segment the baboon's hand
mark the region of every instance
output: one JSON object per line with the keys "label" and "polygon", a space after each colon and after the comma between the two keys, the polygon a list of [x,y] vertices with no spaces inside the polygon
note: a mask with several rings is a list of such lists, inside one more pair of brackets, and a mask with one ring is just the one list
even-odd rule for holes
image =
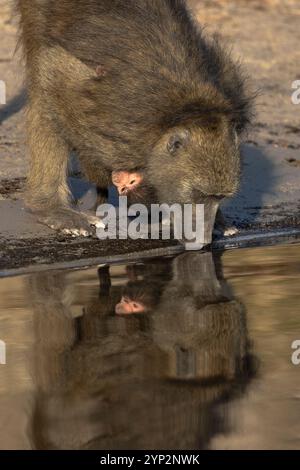
{"label": "baboon's hand", "polygon": [[81,236],[86,237],[95,236],[96,232],[96,228],[104,227],[103,222],[98,217],[85,213],[66,208],[60,208],[46,212],[41,212],[37,213],[38,221],[54,230],[56,230],[68,235],[75,237]]}
{"label": "baboon's hand", "polygon": [[219,209],[217,213],[215,225],[213,233],[215,239],[223,236],[227,237],[232,236],[238,233],[238,229],[237,228],[233,226],[228,224],[228,223],[223,215],[222,211]]}

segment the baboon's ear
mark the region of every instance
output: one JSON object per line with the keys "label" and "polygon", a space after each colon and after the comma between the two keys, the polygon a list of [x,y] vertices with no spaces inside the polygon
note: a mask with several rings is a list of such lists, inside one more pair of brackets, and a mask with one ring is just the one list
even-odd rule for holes
{"label": "baboon's ear", "polygon": [[167,145],[168,152],[173,155],[174,154],[175,155],[181,148],[185,146],[189,139],[189,132],[185,130],[180,131],[180,130],[176,131],[175,131],[173,135],[169,138]]}

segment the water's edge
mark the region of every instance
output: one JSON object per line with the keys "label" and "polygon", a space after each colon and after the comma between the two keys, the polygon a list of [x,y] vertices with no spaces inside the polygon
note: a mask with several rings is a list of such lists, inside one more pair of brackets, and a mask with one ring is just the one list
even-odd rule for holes
{"label": "water's edge", "polygon": [[[0,278],[7,277],[11,277],[39,272],[55,270],[83,269],[98,265],[130,263],[147,259],[165,256],[172,256],[185,252],[184,247],[178,244],[170,246],[166,245],[160,248],[155,248],[147,250],[135,251],[127,253],[107,254],[101,256],[89,257],[82,257],[82,259],[77,259],[73,261],[66,261],[49,263],[33,264],[26,266],[14,267],[0,270]],[[213,250],[231,250],[235,249],[286,244],[291,244],[297,242],[300,238],[300,228],[282,228],[263,231],[247,231],[231,237],[221,238],[213,242],[212,247]],[[27,249],[30,250],[30,245]]]}

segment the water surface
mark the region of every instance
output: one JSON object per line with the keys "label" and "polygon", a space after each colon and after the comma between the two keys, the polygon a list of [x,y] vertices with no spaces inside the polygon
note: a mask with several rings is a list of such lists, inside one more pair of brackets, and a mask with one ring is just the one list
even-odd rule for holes
{"label": "water surface", "polygon": [[0,338],[6,346],[6,364],[0,365],[0,449],[195,449],[300,448],[300,367],[292,363],[292,343],[300,337],[299,304],[300,246],[294,245],[268,248],[244,249],[213,255],[209,253],[186,253],[173,258],[162,258],[125,266],[103,266],[81,271],[63,271],[0,279]]}

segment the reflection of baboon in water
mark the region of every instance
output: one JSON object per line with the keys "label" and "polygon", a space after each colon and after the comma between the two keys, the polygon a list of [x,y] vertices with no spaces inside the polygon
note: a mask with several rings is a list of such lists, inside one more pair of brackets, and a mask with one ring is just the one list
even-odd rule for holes
{"label": "reflection of baboon in water", "polygon": [[64,296],[64,274],[49,274],[31,278],[31,284],[37,332],[36,370],[37,394],[32,426],[33,447],[41,449],[61,448],[66,449],[183,449],[208,447],[209,439],[217,432],[226,431],[226,425],[217,414],[216,403],[232,398],[242,391],[250,376],[246,323],[243,306],[231,297],[225,282],[217,278],[211,253],[196,254],[188,253],[176,258],[128,268],[130,280],[125,290],[142,294],[143,288],[149,288],[146,299],[150,300],[152,287],[153,309],[148,305],[147,312],[139,315],[115,315],[115,308],[124,293],[124,287],[111,285],[107,268],[100,269],[100,296],[85,307],[84,315],[74,320],[67,306],[68,301]]}

